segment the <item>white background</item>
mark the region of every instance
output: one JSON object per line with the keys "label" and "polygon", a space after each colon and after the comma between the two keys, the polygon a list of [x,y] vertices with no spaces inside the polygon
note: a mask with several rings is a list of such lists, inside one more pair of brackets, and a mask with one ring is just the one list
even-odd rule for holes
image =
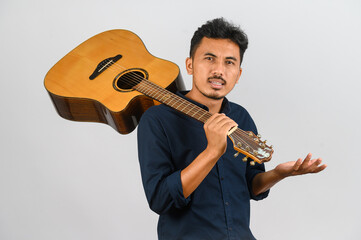
{"label": "white background", "polygon": [[274,158],[266,165],[269,170],[279,163],[303,157],[310,151],[317,157],[322,157],[329,167],[322,173],[288,179],[275,186],[266,200],[252,203],[251,228],[257,239],[316,239],[361,239],[360,181],[361,89],[361,4],[360,0],[248,1],[170,1],[162,0],[144,1],[16,0],[1,0],[0,5],[0,107],[1,111],[0,192],[0,240],[156,239],[157,216],[149,209],[143,192],[137,156],[136,131],[128,135],[121,135],[105,124],[72,122],[58,116],[43,85],[45,74],[58,60],[79,44],[94,35],[110,29],[127,29],[137,33],[154,56],[170,60],[179,65],[187,88],[191,87],[191,77],[185,73],[184,60],[188,55],[190,39],[197,27],[207,20],[222,16],[240,25],[248,34],[250,43],[244,59],[243,72],[240,82],[228,97],[247,108],[255,120],[260,132],[275,148]]}

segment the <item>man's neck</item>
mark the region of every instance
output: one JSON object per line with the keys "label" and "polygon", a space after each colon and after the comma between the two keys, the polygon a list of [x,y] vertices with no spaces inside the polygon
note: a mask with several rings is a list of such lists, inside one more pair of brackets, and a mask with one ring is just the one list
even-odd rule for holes
{"label": "man's neck", "polygon": [[199,94],[195,94],[191,91],[185,95],[186,97],[195,101],[199,103],[208,107],[210,113],[215,114],[213,113],[218,113],[220,112],[223,101],[223,97],[222,99],[212,99],[203,95]]}

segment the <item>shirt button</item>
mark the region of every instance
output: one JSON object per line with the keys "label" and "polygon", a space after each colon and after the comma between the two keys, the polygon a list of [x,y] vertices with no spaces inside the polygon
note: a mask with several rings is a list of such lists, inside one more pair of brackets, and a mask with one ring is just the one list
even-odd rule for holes
{"label": "shirt button", "polygon": [[228,206],[229,204],[229,202],[224,203]]}
{"label": "shirt button", "polygon": [[221,180],[224,180],[224,177],[221,177]]}
{"label": "shirt button", "polygon": [[229,227],[229,231],[232,231],[232,229],[233,228]]}

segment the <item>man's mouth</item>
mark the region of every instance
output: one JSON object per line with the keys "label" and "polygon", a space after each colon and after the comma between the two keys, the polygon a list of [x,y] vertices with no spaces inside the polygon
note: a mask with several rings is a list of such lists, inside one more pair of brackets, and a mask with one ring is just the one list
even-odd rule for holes
{"label": "man's mouth", "polygon": [[221,89],[222,87],[225,83],[225,81],[223,79],[219,78],[209,78],[209,81],[212,87],[213,88],[217,89]]}

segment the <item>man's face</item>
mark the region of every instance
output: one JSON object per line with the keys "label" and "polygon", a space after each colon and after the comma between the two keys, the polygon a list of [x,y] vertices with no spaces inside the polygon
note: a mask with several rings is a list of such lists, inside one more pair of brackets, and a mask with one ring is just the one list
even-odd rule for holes
{"label": "man's face", "polygon": [[233,88],[238,81],[241,74],[240,61],[240,50],[237,44],[228,39],[213,39],[204,37],[195,52],[193,58],[187,58],[186,63],[187,73],[193,75],[193,86],[191,91],[193,95],[213,99],[221,99],[227,95]]}

